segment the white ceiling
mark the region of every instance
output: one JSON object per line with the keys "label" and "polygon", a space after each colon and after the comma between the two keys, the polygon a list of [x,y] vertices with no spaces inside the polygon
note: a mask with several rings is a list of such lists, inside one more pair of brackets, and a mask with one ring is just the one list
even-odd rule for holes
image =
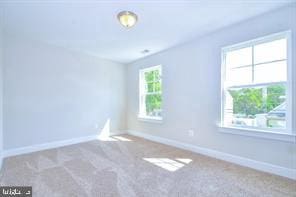
{"label": "white ceiling", "polygon": [[[296,0],[211,0],[191,1],[169,0],[156,1],[140,0],[130,1],[126,0],[114,1],[105,1],[71,0],[67,1],[63,0],[25,1],[11,1],[0,1],[0,5],[4,8],[4,20],[7,31],[24,35],[28,37],[47,42],[51,44],[77,50],[103,58],[123,63],[127,63],[188,41],[194,38],[221,28],[287,5]],[[119,24],[116,17],[117,13],[124,10],[134,11],[138,16],[139,20],[135,27],[131,29],[126,29]],[[147,49],[151,52],[145,55],[140,52]]]}

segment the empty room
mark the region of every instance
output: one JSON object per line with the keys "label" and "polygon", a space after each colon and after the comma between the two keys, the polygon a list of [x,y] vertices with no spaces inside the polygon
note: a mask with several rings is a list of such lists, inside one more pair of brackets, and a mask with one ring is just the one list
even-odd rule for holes
{"label": "empty room", "polygon": [[0,0],[0,196],[7,197],[195,197],[296,197],[296,0]]}

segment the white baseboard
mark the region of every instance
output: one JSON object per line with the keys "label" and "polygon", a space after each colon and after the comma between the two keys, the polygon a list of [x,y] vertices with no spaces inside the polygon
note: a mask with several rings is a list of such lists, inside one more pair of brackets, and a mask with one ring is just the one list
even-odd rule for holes
{"label": "white baseboard", "polygon": [[173,140],[168,139],[151,135],[142,132],[129,130],[128,134],[136,136],[153,141],[164,144],[191,151],[194,152],[211,157],[219,159],[240,165],[258,170],[285,177],[296,180],[296,169],[292,169],[279,166],[263,162],[250,159],[222,152],[189,144],[184,143]]}
{"label": "white baseboard", "polygon": [[[5,150],[3,150],[2,156],[0,159],[0,165],[2,162],[2,160],[7,157],[13,156],[30,153],[44,150],[61,147],[69,145],[76,144],[93,140],[97,140],[101,138],[99,135],[93,135],[91,136],[87,136],[75,138],[64,140],[57,141],[29,146],[11,149]],[[125,134],[128,132],[124,130],[121,130],[113,133],[110,133],[109,136]]]}
{"label": "white baseboard", "polygon": [[75,138],[64,140],[51,142],[42,144],[38,144],[30,146],[23,147],[5,150],[3,152],[2,158],[13,156],[40,151],[48,149],[56,148],[69,145],[85,142],[98,139],[98,136],[94,135],[95,136],[88,136]]}
{"label": "white baseboard", "polygon": [[121,130],[116,132],[112,132],[111,131],[110,136],[121,135],[126,134],[129,132],[126,130]]}

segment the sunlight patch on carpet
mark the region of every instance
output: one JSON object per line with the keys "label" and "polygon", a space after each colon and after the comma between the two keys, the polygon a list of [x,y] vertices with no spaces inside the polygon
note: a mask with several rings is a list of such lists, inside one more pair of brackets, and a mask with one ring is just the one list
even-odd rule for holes
{"label": "sunlight patch on carpet", "polygon": [[181,168],[185,166],[185,164],[168,158],[143,158],[143,160],[147,161],[155,165],[164,169],[172,172],[176,171]]}

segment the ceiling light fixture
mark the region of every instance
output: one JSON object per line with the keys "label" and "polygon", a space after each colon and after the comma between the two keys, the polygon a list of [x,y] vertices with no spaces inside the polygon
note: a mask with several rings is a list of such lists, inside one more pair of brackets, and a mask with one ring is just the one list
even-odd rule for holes
{"label": "ceiling light fixture", "polygon": [[124,27],[129,28],[130,28],[135,25],[138,19],[137,15],[134,13],[130,11],[124,11],[120,12],[117,16],[117,17],[119,21]]}

